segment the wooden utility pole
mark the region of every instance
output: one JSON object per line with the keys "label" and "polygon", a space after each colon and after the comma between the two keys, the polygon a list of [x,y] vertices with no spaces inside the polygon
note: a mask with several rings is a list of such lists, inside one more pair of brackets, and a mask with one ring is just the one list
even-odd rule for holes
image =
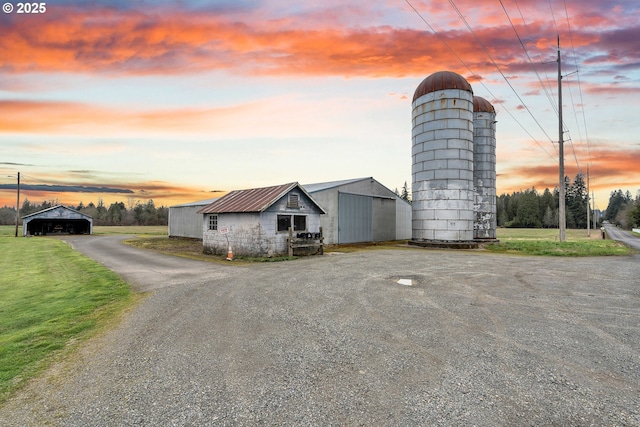
{"label": "wooden utility pole", "polygon": [[19,217],[20,203],[20,172],[18,172],[17,177],[17,201],[16,208],[15,229],[15,237],[18,237],[18,229],[19,221],[20,215]]}
{"label": "wooden utility pole", "polygon": [[590,212],[591,206],[590,208],[589,191],[590,179],[589,172],[589,168],[587,165],[587,186],[586,190],[587,202],[587,237],[590,237]]}
{"label": "wooden utility pole", "polygon": [[560,242],[564,242],[566,239],[566,219],[565,196],[565,183],[564,160],[563,122],[562,109],[562,83],[561,66],[560,43],[560,39],[558,35],[558,49],[557,53],[558,73],[558,92],[559,114],[559,184],[559,233]]}
{"label": "wooden utility pole", "polygon": [[593,227],[594,231],[596,230],[597,226],[596,206],[595,199],[595,194],[592,190],[593,209],[594,210],[593,221]]}

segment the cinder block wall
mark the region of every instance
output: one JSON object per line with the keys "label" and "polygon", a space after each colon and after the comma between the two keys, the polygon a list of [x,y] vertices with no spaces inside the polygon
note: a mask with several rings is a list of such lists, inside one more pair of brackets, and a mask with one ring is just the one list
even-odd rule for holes
{"label": "cinder block wall", "polygon": [[[275,252],[275,236],[271,233],[267,233],[260,222],[260,214],[256,213],[245,213],[241,214],[230,213],[226,214],[218,214],[218,231],[206,229],[208,221],[204,220],[203,245],[203,251],[206,253],[218,254],[222,255],[227,253],[228,243],[231,245],[234,255],[251,256],[272,256]],[[226,227],[230,231],[226,234],[221,234],[219,230]]]}

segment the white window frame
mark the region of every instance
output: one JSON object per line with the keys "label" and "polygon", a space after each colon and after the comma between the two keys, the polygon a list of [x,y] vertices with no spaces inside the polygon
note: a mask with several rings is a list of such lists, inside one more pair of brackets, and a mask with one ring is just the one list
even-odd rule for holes
{"label": "white window frame", "polygon": [[[289,217],[289,226],[293,228],[293,231],[300,232],[307,231],[308,225],[308,215],[283,214],[278,214],[276,217],[276,228],[277,232],[286,232],[289,230],[281,230],[279,226],[279,221],[280,217]],[[295,221],[296,217],[300,217],[304,218],[304,225],[305,225],[304,229],[297,229],[295,226]]]}
{"label": "white window frame", "polygon": [[218,229],[218,215],[216,214],[210,214],[208,217],[208,230],[217,231]]}

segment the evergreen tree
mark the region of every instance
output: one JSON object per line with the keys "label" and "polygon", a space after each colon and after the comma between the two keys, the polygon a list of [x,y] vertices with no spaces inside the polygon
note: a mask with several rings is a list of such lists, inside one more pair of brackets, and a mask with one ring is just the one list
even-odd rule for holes
{"label": "evergreen tree", "polygon": [[567,228],[586,228],[587,226],[586,218],[587,202],[587,192],[583,174],[581,172],[576,175],[574,182],[567,187],[566,202]]}
{"label": "evergreen tree", "polygon": [[15,225],[16,216],[16,212],[14,207],[9,207],[5,205],[4,207],[0,208],[0,225]]}
{"label": "evergreen tree", "polygon": [[640,228],[640,197],[638,197],[632,209],[630,209],[628,216],[628,224],[630,228]]}
{"label": "evergreen tree", "polygon": [[536,228],[542,227],[542,220],[540,212],[539,198],[536,190],[533,188],[521,194],[518,205],[517,213],[512,225],[515,227]]}
{"label": "evergreen tree", "polygon": [[409,202],[411,202],[411,200],[408,188],[408,187],[406,180],[402,188],[402,192],[400,196],[400,198]]}
{"label": "evergreen tree", "polygon": [[123,218],[126,213],[126,208],[123,202],[118,202],[116,203],[112,203],[109,207],[107,213],[107,221],[109,225],[121,225]]}
{"label": "evergreen tree", "polygon": [[619,212],[631,201],[629,192],[625,195],[620,189],[611,193],[608,205],[604,217],[607,221],[615,222]]}
{"label": "evergreen tree", "polygon": [[558,219],[558,211],[550,206],[546,206],[545,213],[543,217],[543,226],[546,228],[556,228],[559,226]]}

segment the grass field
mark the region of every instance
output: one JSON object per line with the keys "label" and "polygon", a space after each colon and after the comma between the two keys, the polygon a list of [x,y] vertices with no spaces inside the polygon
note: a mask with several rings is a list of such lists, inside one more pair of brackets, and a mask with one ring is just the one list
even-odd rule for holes
{"label": "grass field", "polygon": [[497,237],[501,242],[487,245],[485,249],[494,252],[530,255],[555,256],[595,256],[628,255],[635,251],[613,240],[603,240],[599,230],[591,230],[589,238],[585,230],[570,229],[566,231],[566,242],[559,242],[559,233],[557,229],[521,229],[499,228],[497,232]]}
{"label": "grass field", "polygon": [[[559,234],[557,229],[516,229],[500,228],[497,232],[499,243],[484,245],[485,249],[491,252],[543,256],[596,256],[627,255],[635,252],[631,249],[613,240],[602,240],[599,230],[591,231],[591,236],[587,237],[586,230],[567,230],[565,242],[559,242]],[[202,242],[198,240],[162,238],[156,235],[143,236],[142,230],[137,234],[143,237],[132,239],[126,242],[133,246],[157,251],[168,254],[212,262],[224,262],[225,256],[206,255],[202,253]],[[325,252],[349,252],[380,249],[399,248],[398,241],[394,242],[383,242],[325,246]],[[262,258],[237,258],[235,263],[246,262],[260,262],[274,259]],[[285,257],[275,260],[284,260],[289,259]]]}
{"label": "grass field", "polygon": [[[99,235],[114,234],[125,234],[144,235],[163,236],[167,236],[168,232],[167,226],[93,226],[93,234]],[[8,225],[0,225],[0,237],[5,236],[15,236],[15,225],[10,226]],[[18,226],[18,236],[22,236],[22,226]]]}
{"label": "grass field", "polygon": [[13,237],[16,227],[0,227],[0,339],[0,402],[59,357],[72,349],[80,342],[107,325],[138,298],[130,292],[129,286],[114,273],[75,251],[59,239]]}
{"label": "grass field", "polygon": [[143,235],[164,236],[168,235],[168,226],[94,226],[93,233],[97,235],[114,234],[128,234]]}

